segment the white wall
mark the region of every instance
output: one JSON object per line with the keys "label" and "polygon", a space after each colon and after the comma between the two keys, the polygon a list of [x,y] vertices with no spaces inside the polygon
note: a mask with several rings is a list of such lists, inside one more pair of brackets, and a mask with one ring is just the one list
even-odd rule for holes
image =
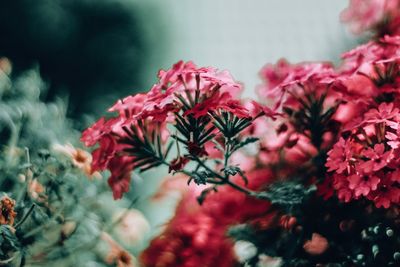
{"label": "white wall", "polygon": [[277,61],[282,56],[293,62],[316,60],[331,60],[338,61],[339,54],[355,44],[354,37],[349,35],[339,20],[339,13],[348,5],[348,0],[182,0],[147,0],[159,8],[169,35],[166,45],[168,51],[164,60],[156,62],[149,70],[155,73],[159,67],[167,68],[180,59],[187,60],[192,60],[197,64],[203,66],[212,66],[230,70],[235,78],[245,83],[247,96],[252,94],[253,88],[259,83],[258,72],[264,64]]}

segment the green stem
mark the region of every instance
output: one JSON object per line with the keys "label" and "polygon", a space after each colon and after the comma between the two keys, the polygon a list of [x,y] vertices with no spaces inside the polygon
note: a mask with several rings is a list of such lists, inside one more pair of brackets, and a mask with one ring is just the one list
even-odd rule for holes
{"label": "green stem", "polygon": [[[228,161],[230,156],[230,144],[231,140],[228,136],[227,139],[225,141],[225,145],[224,162],[224,168],[226,169],[228,165]],[[229,178],[227,174],[225,174],[225,179],[228,179]]]}
{"label": "green stem", "polygon": [[223,180],[225,180],[225,177],[221,175],[218,173],[217,173],[205,164],[202,160],[197,157],[193,158],[205,169],[210,172],[213,176]]}
{"label": "green stem", "polygon": [[33,210],[36,205],[37,204],[32,204],[28,211],[19,222],[15,225],[15,229],[16,229],[22,225],[30,215],[33,211]]}
{"label": "green stem", "polygon": [[[225,177],[218,173],[213,170],[208,166],[200,159],[198,157],[194,157],[194,160],[199,164],[195,171],[197,171],[199,166],[203,167],[205,170],[209,171],[212,175],[213,176],[221,180],[222,181],[217,181],[212,179],[208,179],[207,182],[210,183],[214,184],[221,185],[225,184],[230,186],[235,189],[248,195],[256,197],[257,196],[257,192],[250,190],[235,183],[229,180],[229,177],[225,176]],[[179,172],[183,173],[190,177],[194,174],[192,172],[185,170],[180,170]],[[227,166],[228,160],[230,155],[226,153],[225,160],[225,167]],[[161,159],[161,163],[169,167],[171,165],[166,161]]]}
{"label": "green stem", "polygon": [[229,185],[233,188],[246,194],[250,196],[257,196],[257,192],[250,190],[244,187],[238,185],[234,183],[229,180],[226,180],[225,183]]}

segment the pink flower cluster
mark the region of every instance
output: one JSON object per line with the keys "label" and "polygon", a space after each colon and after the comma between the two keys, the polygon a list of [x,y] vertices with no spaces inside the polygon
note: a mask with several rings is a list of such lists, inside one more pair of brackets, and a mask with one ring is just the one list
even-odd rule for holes
{"label": "pink flower cluster", "polygon": [[[228,72],[209,67],[205,68],[199,68],[191,62],[184,62],[180,61],[167,71],[161,70],[158,75],[159,81],[153,86],[149,92],[133,95],[117,101],[117,103],[108,110],[118,115],[109,119],[102,118],[89,128],[83,132],[81,139],[87,147],[99,144],[98,148],[93,153],[92,171],[100,171],[108,169],[112,174],[108,181],[114,193],[114,198],[121,198],[123,193],[129,190],[131,171],[139,167],[143,169],[150,168],[158,164],[162,164],[164,159],[159,155],[159,162],[155,162],[151,159],[138,156],[142,149],[138,144],[143,143],[147,145],[163,147],[170,135],[167,127],[167,123],[185,125],[184,120],[189,117],[196,119],[207,117],[212,121],[211,113],[219,117],[222,112],[227,112],[240,119],[251,119],[266,113],[273,114],[269,109],[253,101],[251,108],[246,108],[237,98],[241,90],[241,85],[234,80]],[[188,147],[189,152],[201,157],[207,155],[206,144],[201,146],[202,136],[193,136],[193,140],[189,140]],[[168,166],[173,170],[178,170],[187,163],[187,159],[178,157]],[[218,135],[218,130],[209,123],[205,127],[205,132]],[[151,136],[156,136],[155,140],[149,140]],[[154,150],[161,155],[163,151]]]}
{"label": "pink flower cluster", "polygon": [[[256,136],[262,136],[259,158],[265,164],[275,164],[285,162],[288,168],[281,168],[285,171],[297,172],[296,167],[309,161],[318,154],[318,150],[322,148],[329,148],[332,144],[336,130],[336,125],[326,125],[326,131],[320,133],[321,137],[320,145],[312,141],[313,137],[308,125],[306,120],[311,114],[311,105],[318,104],[315,108],[319,109],[318,115],[323,115],[323,113],[334,111],[337,106],[342,103],[342,94],[339,90],[343,87],[338,82],[338,75],[337,71],[332,64],[325,62],[307,62],[296,64],[291,64],[284,59],[280,59],[276,64],[268,64],[260,71],[260,75],[264,82],[257,90],[258,94],[263,101],[267,103],[272,103],[273,107],[284,115],[274,122],[261,120],[256,120],[253,126],[249,130],[254,131]],[[270,128],[275,128],[275,131],[271,131]],[[308,106],[308,110],[303,108]]]}
{"label": "pink flower cluster", "polygon": [[280,59],[275,65],[271,64],[267,64],[260,72],[260,76],[264,80],[264,84],[258,87],[258,93],[260,97],[273,102],[275,107],[288,106],[294,108],[298,108],[301,104],[297,99],[304,97],[305,94],[310,93],[316,94],[319,96],[322,94],[327,93],[327,86],[333,82],[336,75],[333,65],[327,62],[307,62],[293,65],[289,63],[284,59]]}
{"label": "pink flower cluster", "polygon": [[[317,184],[318,194],[326,199],[334,197],[343,202],[359,201],[369,214],[374,207],[397,211],[400,204],[400,59],[400,0],[351,0],[350,6],[342,14],[343,20],[350,23],[353,30],[359,33],[363,31],[374,31],[377,38],[344,54],[342,63],[338,67],[326,62],[310,62],[291,64],[282,58],[275,64],[268,64],[259,73],[264,82],[256,90],[261,99],[279,113],[276,121],[266,120],[253,115],[259,112],[275,117],[275,113],[255,102],[250,105],[243,105],[235,99],[235,105],[228,106],[220,105],[223,109],[232,112],[238,111],[236,116],[240,117],[252,114],[252,124],[240,135],[260,137],[258,148],[241,151],[232,157],[230,163],[240,163],[242,170],[249,174],[249,189],[263,190],[276,180],[298,179],[306,185]],[[162,234],[154,239],[149,247],[142,255],[142,261],[147,266],[234,266],[231,244],[223,235],[230,225],[247,222],[257,229],[271,229],[277,225],[288,231],[302,231],[302,222],[304,218],[272,211],[272,219],[265,210],[275,211],[267,201],[265,206],[258,200],[252,200],[226,186],[220,186],[217,192],[207,197],[202,206],[193,207],[193,195],[188,194],[181,200],[176,214]],[[303,248],[308,254],[319,255],[328,250],[331,243],[321,234],[313,233],[311,239],[305,242]],[[188,114],[207,114],[201,110],[215,100],[210,100],[194,111],[184,111]],[[220,152],[207,148],[207,153],[212,157],[221,158]],[[345,221],[341,221],[337,227],[345,230]],[[182,164],[182,158],[175,163]]]}
{"label": "pink flower cluster", "polygon": [[341,17],[343,21],[349,24],[351,30],[356,34],[360,34],[366,31],[374,31],[378,36],[382,36],[386,34],[397,35],[400,33],[400,1],[396,0],[350,0],[350,6],[342,12]]}
{"label": "pink flower cluster", "polygon": [[[263,133],[267,138],[260,140],[263,147],[259,158],[266,158],[265,162],[279,162],[282,152],[286,162],[294,162],[308,168],[306,164],[319,153],[329,150],[327,162],[328,172],[326,180],[320,187],[320,191],[327,197],[336,193],[341,200],[347,201],[365,198],[374,202],[377,207],[389,207],[395,204],[400,204],[399,161],[399,135],[400,101],[399,92],[400,70],[399,66],[400,36],[385,36],[379,39],[360,46],[343,55],[343,62],[337,69],[326,63],[306,63],[292,65],[282,59],[275,65],[266,65],[261,71],[261,75],[265,82],[258,90],[260,96],[282,110],[286,114],[275,123],[276,127],[275,139],[270,138],[271,133]],[[312,124],[305,128],[311,103],[317,103],[322,98],[321,109],[322,114],[330,109],[334,113],[325,126],[320,147],[313,142],[312,127],[319,128]],[[256,121],[253,128],[263,128],[264,122]]]}
{"label": "pink flower cluster", "polygon": [[372,41],[348,52],[343,55],[344,62],[339,69],[338,81],[342,87],[341,93],[344,103],[340,109],[343,113],[336,116],[342,119],[341,137],[328,154],[327,164],[328,172],[333,172],[331,183],[333,187],[338,193],[338,197],[346,202],[364,197],[374,202],[377,207],[383,207],[387,208],[394,204],[400,204],[400,191],[398,175],[399,168],[398,159],[399,152],[398,145],[400,114],[399,89],[399,70],[400,36],[386,36],[376,41]]}
{"label": "pink flower cluster", "polygon": [[362,117],[362,121],[356,120],[360,123],[350,129],[346,138],[341,137],[328,154],[328,160],[326,165],[329,172],[333,172],[332,179],[333,188],[338,191],[338,197],[346,202],[363,197],[373,201],[377,207],[382,207],[389,208],[391,204],[399,204],[400,202],[399,149],[399,136],[398,132],[400,123],[400,116],[399,109],[393,107],[393,103],[381,103],[378,108],[372,108]]}

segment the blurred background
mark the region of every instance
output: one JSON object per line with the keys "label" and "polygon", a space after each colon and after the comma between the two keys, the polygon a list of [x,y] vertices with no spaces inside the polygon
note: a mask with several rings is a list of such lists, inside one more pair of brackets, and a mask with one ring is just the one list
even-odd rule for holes
{"label": "blurred background", "polygon": [[268,62],[274,62],[283,56],[292,62],[311,60],[330,60],[337,61],[341,52],[352,46],[354,41],[346,32],[339,21],[339,13],[347,4],[347,0],[306,0],[302,1],[284,0],[255,0],[249,1],[233,0],[171,1],[157,0],[140,1],[136,0],[20,0],[12,1],[0,0],[0,35],[3,39],[0,43],[0,55],[10,58],[14,66],[14,73],[37,65],[49,88],[45,98],[63,97],[69,100],[69,111],[72,116],[79,117],[82,113],[99,115],[108,106],[117,99],[133,92],[147,90],[155,81],[157,71],[161,68],[167,68],[179,60],[193,60],[196,64],[230,70],[234,77],[246,85],[246,95],[251,95],[253,89],[259,81],[257,74],[261,67]]}
{"label": "blurred background", "polygon": [[[28,69],[37,67],[48,88],[41,97],[45,102],[60,98],[68,102],[68,115],[73,118],[78,128],[86,128],[89,122],[103,114],[117,99],[136,92],[148,90],[156,80],[156,74],[160,68],[168,68],[179,60],[193,60],[198,66],[214,66],[220,69],[228,69],[236,79],[245,84],[245,96],[255,96],[254,89],[260,82],[258,72],[265,63],[273,63],[283,57],[294,63],[302,61],[329,61],[338,62],[341,53],[356,45],[357,40],[348,33],[340,23],[339,14],[348,4],[348,0],[305,0],[301,1],[285,0],[254,0],[250,1],[236,0],[184,0],[143,0],[0,0],[0,57],[8,57],[13,65],[13,76]],[[136,176],[131,196],[139,195],[138,208],[143,211],[154,228],[153,235],[157,233],[161,224],[171,215],[176,198],[162,203],[151,203],[147,199],[157,188],[162,176],[155,172],[149,172],[142,178]]]}

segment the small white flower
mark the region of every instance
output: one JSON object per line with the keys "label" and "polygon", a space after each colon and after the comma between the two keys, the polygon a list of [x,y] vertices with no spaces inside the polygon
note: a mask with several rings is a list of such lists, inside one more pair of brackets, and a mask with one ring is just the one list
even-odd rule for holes
{"label": "small white flower", "polygon": [[259,260],[256,266],[259,267],[278,267],[282,266],[282,259],[278,257],[272,257],[264,254],[260,254],[259,256]]}
{"label": "small white flower", "polygon": [[248,241],[240,240],[234,244],[234,251],[239,261],[239,262],[243,263],[254,257],[257,253],[257,249],[254,244]]}
{"label": "small white flower", "polygon": [[114,229],[115,233],[121,241],[122,241],[126,244],[132,246],[140,245],[150,231],[150,224],[142,213],[138,210],[134,209],[128,210],[120,210],[114,214],[114,220],[120,220]]}

